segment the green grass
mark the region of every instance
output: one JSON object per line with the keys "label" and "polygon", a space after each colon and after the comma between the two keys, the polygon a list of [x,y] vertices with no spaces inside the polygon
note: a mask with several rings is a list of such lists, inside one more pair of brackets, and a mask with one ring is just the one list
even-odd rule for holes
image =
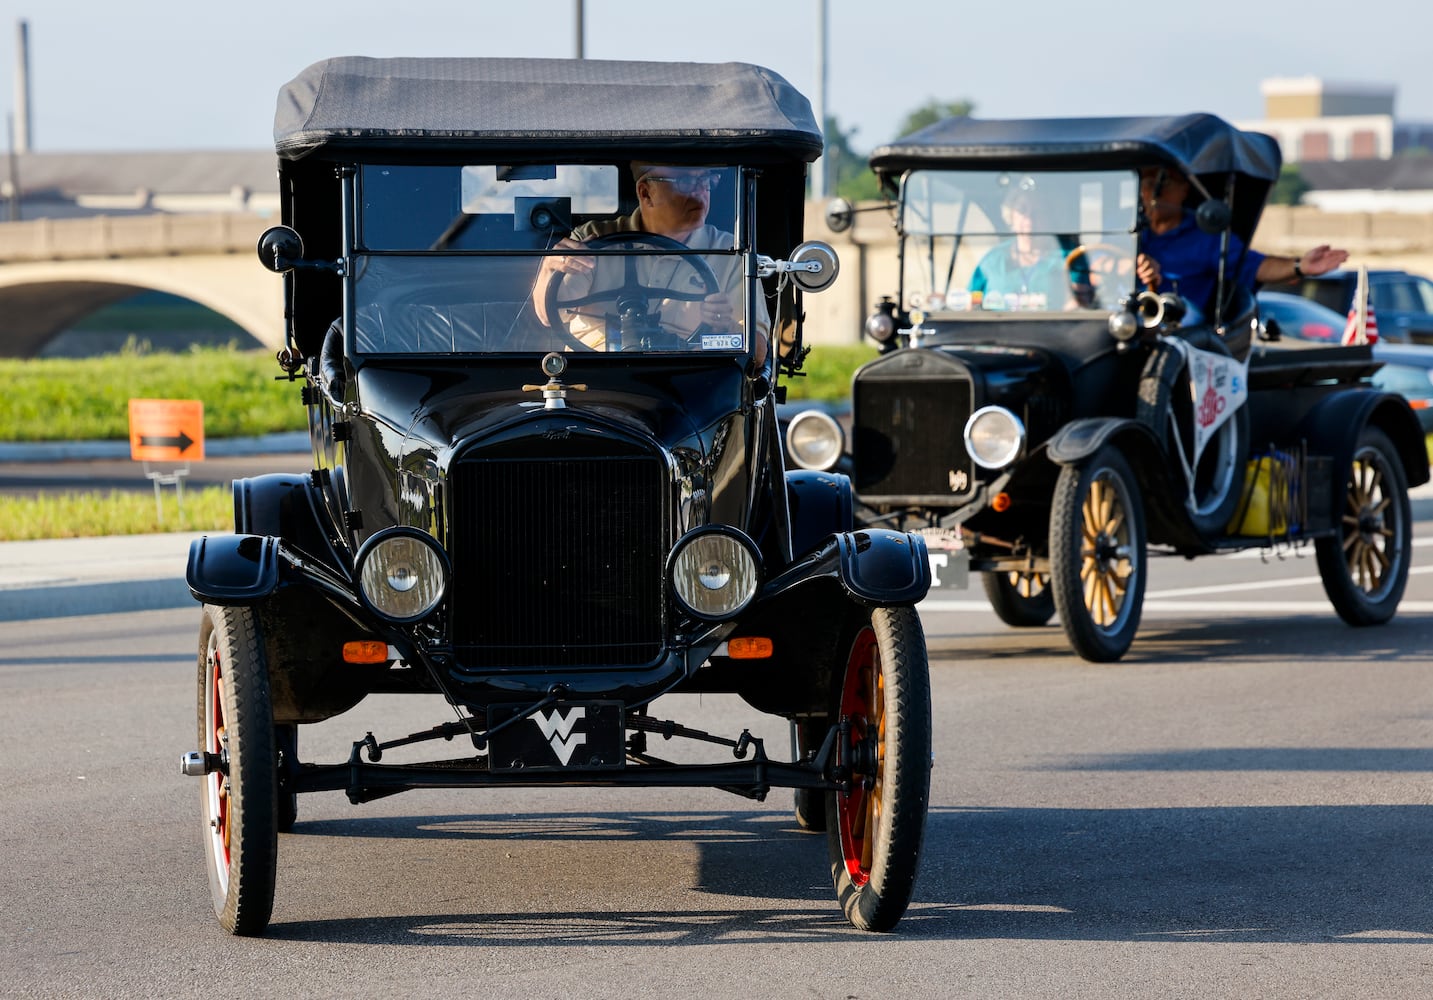
{"label": "green grass", "polygon": [[849,399],[852,375],[856,369],[878,355],[878,349],[873,345],[815,345],[803,364],[804,377],[789,378],[785,383],[788,387],[788,400],[838,401]]}
{"label": "green grass", "polygon": [[200,347],[184,353],[149,352],[142,343],[131,341],[121,353],[81,359],[0,359],[0,440],[20,441],[128,440],[128,399],[133,398],[198,399],[204,403],[204,429],[207,438],[257,435],[302,429],[306,424],[297,383],[274,380],[282,373],[270,352]]}
{"label": "green grass", "polygon": [[0,541],[90,537],[185,531],[233,531],[233,502],[231,489],[217,486],[184,492],[182,515],[176,493],[172,488],[163,488],[158,511],[153,493],[144,491],[76,492],[43,494],[36,498],[0,497]]}

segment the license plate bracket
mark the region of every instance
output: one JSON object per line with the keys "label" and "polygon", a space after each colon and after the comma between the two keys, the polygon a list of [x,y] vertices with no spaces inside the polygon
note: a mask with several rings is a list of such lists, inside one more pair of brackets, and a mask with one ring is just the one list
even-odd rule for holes
{"label": "license plate bracket", "polygon": [[[625,766],[625,732],[623,704],[617,701],[585,701],[564,703],[542,709],[492,735],[489,748],[489,766],[492,771],[589,769],[616,769]],[[491,705],[487,716],[494,727],[526,711],[527,705]]]}

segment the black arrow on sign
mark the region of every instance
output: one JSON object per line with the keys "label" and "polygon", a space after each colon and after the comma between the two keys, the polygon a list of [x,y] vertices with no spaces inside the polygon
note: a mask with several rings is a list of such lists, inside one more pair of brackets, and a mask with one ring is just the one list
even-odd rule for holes
{"label": "black arrow on sign", "polygon": [[176,436],[139,436],[139,443],[141,447],[176,448],[181,454],[195,442],[182,431]]}

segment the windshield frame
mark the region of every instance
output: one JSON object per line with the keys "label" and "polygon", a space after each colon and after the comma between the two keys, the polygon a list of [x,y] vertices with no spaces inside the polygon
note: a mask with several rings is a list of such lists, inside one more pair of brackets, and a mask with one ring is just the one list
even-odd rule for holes
{"label": "windshield frame", "polygon": [[[443,266],[501,258],[510,263],[532,260],[534,271],[543,258],[575,254],[552,246],[567,233],[554,227],[526,246],[369,247],[364,245],[364,172],[376,170],[445,169],[454,172],[482,165],[471,163],[416,164],[364,162],[342,171],[340,185],[342,193],[342,324],[345,353],[356,360],[435,359],[458,357],[539,357],[553,348],[551,343],[520,349],[508,345],[498,350],[375,350],[364,344],[357,328],[359,311],[366,298],[362,283],[376,265],[401,268],[403,259],[444,262]],[[741,306],[731,311],[738,327],[729,333],[715,332],[680,350],[627,345],[620,352],[624,358],[658,355],[669,358],[749,357],[760,337],[769,339],[779,301],[768,296],[758,278],[753,233],[758,172],[733,162],[711,167],[722,172],[720,184],[727,189],[722,219],[730,225],[730,239],[708,246],[584,248],[581,256],[596,259],[647,258],[657,264],[656,258],[705,258],[717,273],[727,275],[731,298]],[[606,217],[614,221],[633,213],[632,185],[624,179],[617,211]],[[577,167],[618,169],[626,176],[627,161],[594,165],[576,163]],[[598,355],[620,353],[616,346],[592,351]],[[530,168],[534,164],[497,164],[498,167]],[[727,234],[726,227],[709,225],[705,228]],[[513,225],[517,215],[510,214],[507,225]]]}
{"label": "windshield frame", "polygon": [[[1023,319],[1106,313],[1136,286],[1133,265],[1139,242],[1138,172],[1127,168],[1079,170],[1000,170],[921,165],[900,174],[894,221],[898,237],[899,307],[923,319],[987,319],[1017,315]],[[1048,218],[1041,224],[1029,207],[1032,203]],[[1026,217],[1018,232],[1012,208]],[[998,263],[999,279],[984,273]],[[1002,291],[993,287],[1002,281],[1008,284]]]}

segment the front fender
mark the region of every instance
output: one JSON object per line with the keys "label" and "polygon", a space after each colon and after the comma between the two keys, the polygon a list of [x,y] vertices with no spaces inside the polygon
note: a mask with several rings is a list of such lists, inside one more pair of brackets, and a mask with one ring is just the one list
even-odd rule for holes
{"label": "front fender", "polygon": [[921,535],[885,529],[864,529],[855,531],[832,533],[823,543],[765,585],[762,600],[772,599],[795,587],[816,579],[835,579],[852,599],[871,606],[900,606],[913,604],[925,598],[931,583],[931,574],[925,541]]}
{"label": "front fender", "polygon": [[237,606],[253,605],[274,593],[279,586],[280,544],[277,538],[268,536],[236,534],[220,536],[206,536],[191,542],[186,570],[186,582],[192,595],[200,602],[214,605]]}
{"label": "front fender", "polygon": [[1149,427],[1134,419],[1113,417],[1089,417],[1071,421],[1060,428],[1046,443],[1047,454],[1051,461],[1061,465],[1071,465],[1091,456],[1108,442],[1128,435],[1138,440],[1136,444],[1122,446],[1136,454],[1146,445],[1159,455],[1160,450],[1158,441]]}

